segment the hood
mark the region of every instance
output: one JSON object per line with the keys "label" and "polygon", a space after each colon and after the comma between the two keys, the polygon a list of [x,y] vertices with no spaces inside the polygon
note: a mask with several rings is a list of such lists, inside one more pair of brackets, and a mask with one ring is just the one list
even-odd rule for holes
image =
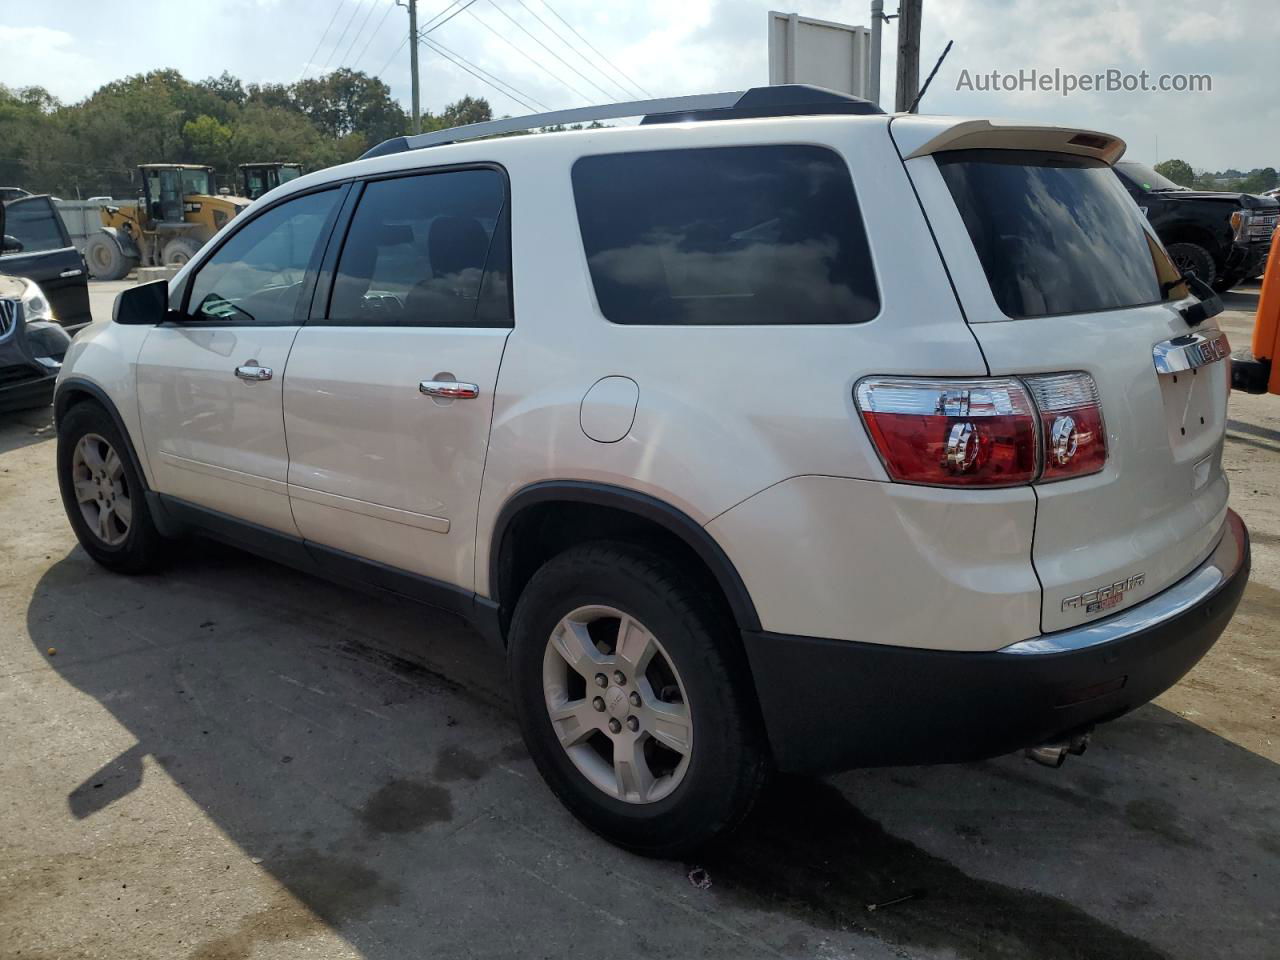
{"label": "hood", "polygon": [[1162,199],[1179,200],[1218,201],[1249,209],[1256,208],[1268,208],[1280,206],[1277,199],[1243,193],[1210,191],[1187,190],[1155,193]]}
{"label": "hood", "polygon": [[0,299],[19,300],[26,294],[29,284],[24,278],[0,274]]}

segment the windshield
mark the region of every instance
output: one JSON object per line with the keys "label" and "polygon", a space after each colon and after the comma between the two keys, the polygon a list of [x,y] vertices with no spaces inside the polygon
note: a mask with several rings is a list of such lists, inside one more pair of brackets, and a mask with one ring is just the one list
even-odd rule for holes
{"label": "windshield", "polygon": [[1184,191],[1189,189],[1175,183],[1159,173],[1153,168],[1144,164],[1126,161],[1115,164],[1117,170],[1136,186],[1145,192],[1178,191]]}
{"label": "windshield", "polygon": [[212,181],[212,173],[206,169],[181,169],[182,195],[213,195],[217,192]]}
{"label": "windshield", "polygon": [[936,161],[968,231],[995,300],[1004,314],[1016,318],[1092,312],[1158,302],[1181,288],[1175,267],[1146,231],[1140,213],[1106,164],[1089,158],[1046,152],[999,150],[967,150],[938,154]]}

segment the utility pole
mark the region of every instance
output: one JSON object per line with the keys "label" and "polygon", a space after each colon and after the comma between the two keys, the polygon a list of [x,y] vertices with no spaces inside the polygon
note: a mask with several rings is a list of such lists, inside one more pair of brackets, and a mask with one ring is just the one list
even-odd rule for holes
{"label": "utility pole", "polygon": [[922,0],[901,0],[898,28],[898,51],[895,93],[895,112],[907,112],[915,100],[919,90],[919,59]]}
{"label": "utility pole", "polygon": [[882,27],[884,20],[884,7],[883,0],[871,0],[871,28],[868,72],[866,88],[866,99],[879,105],[880,95],[880,82]]}
{"label": "utility pole", "polygon": [[407,0],[409,24],[410,63],[412,95],[411,133],[416,134],[420,132],[420,97],[418,55],[419,37],[418,38],[416,0]]}

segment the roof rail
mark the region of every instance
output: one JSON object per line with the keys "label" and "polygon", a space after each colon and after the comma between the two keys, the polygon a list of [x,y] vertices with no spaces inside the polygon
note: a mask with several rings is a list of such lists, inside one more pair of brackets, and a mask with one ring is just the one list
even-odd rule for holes
{"label": "roof rail", "polygon": [[487,121],[416,135],[391,138],[366,151],[359,159],[364,159],[550,126],[643,116],[643,124],[822,114],[883,114],[882,110],[872,102],[821,87],[801,84],[786,84],[732,92],[621,102]]}

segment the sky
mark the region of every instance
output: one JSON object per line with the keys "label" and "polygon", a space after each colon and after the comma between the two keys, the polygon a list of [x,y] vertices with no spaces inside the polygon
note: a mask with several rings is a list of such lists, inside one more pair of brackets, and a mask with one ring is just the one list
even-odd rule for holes
{"label": "sky", "polygon": [[[1280,51],[1280,5],[1274,0],[1235,0],[1216,9],[1199,0],[925,0],[920,60],[922,81],[950,39],[955,44],[922,103],[921,112],[1034,120],[1102,130],[1124,138],[1129,158],[1150,162],[1177,157],[1200,169],[1280,167],[1280,104],[1274,59]],[[419,22],[433,27],[429,39],[508,86],[517,96],[497,91],[425,45],[419,48],[423,108],[435,111],[466,94],[485,95],[500,116],[626,99],[742,89],[768,81],[767,11],[786,0],[645,0],[477,0],[465,10],[447,0],[419,0]],[[0,0],[0,83],[13,87],[41,84],[67,103],[124,74],[172,66],[192,80],[229,71],[247,82],[290,82],[344,65],[380,75],[406,107],[410,99],[406,10],[390,0],[215,0],[179,4],[68,0],[34,6],[25,0]],[[1208,74],[1212,89],[1204,92],[1073,92],[982,90],[978,76],[1031,70],[1079,73]],[[795,11],[810,17],[862,25],[869,23],[869,1],[805,0]],[[885,26],[881,101],[892,109],[897,21]],[[458,15],[432,23],[433,16],[451,8]]]}

